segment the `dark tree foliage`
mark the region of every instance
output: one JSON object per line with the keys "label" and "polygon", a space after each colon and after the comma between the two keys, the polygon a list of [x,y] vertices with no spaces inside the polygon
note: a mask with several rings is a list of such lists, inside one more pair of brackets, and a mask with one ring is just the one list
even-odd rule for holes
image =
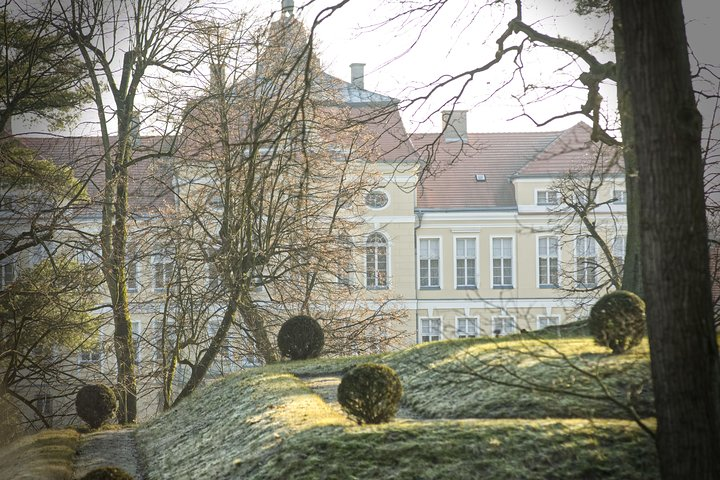
{"label": "dark tree foliage", "polygon": [[76,409],[78,416],[84,420],[92,429],[97,429],[114,414],[117,406],[117,400],[113,390],[106,386],[101,384],[84,385],[78,392],[76,399]]}
{"label": "dark tree foliage", "polygon": [[385,365],[367,363],[356,366],[344,375],[338,388],[338,400],[342,408],[348,416],[359,424],[376,424],[388,422],[394,417],[398,409],[403,390],[399,376],[393,369]]}
{"label": "dark tree foliage", "polygon": [[66,37],[54,30],[50,22],[49,9],[35,13],[34,18],[24,18],[12,2],[3,2],[0,6],[0,62],[3,69],[0,78],[0,130],[4,130],[12,115],[27,115],[48,121],[51,127],[61,127],[69,120],[73,118],[79,106],[90,100],[90,95],[86,72],[75,45]]}
{"label": "dark tree foliage", "polygon": [[310,316],[304,315],[300,315],[289,318],[281,327],[277,339],[279,350],[283,356],[288,357],[292,360],[302,360],[319,357],[324,345],[324,334],[322,328],[318,322]]}
{"label": "dark tree foliage", "polygon": [[591,309],[589,320],[589,328],[598,345],[609,347],[614,354],[621,354],[640,343],[645,333],[645,305],[642,299],[631,292],[618,290],[600,298]]}

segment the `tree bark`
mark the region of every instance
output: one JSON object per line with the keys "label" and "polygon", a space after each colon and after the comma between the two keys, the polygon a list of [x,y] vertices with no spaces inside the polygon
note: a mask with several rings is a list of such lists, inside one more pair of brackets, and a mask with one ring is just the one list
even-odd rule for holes
{"label": "tree bark", "polygon": [[115,169],[117,173],[115,212],[114,222],[112,230],[112,270],[115,281],[116,294],[113,299],[114,339],[115,352],[118,365],[117,375],[119,399],[119,404],[117,417],[120,424],[134,423],[137,416],[137,390],[134,361],[135,357],[129,308],[125,264],[125,256],[127,244],[128,178],[127,166],[129,155],[129,148],[127,138],[120,141],[119,151],[117,155]]}
{"label": "tree bark", "polygon": [[641,242],[652,373],[658,422],[657,445],[662,479],[719,479],[720,472],[720,370],[712,306],[704,196],[703,165],[701,150],[701,117],[696,107],[691,78],[681,0],[625,1],[617,2],[616,8],[623,21],[622,38],[625,50],[636,137],[635,149],[642,178],[639,187],[641,205]]}
{"label": "tree bark", "polygon": [[622,34],[623,24],[620,11],[617,7],[617,2],[622,0],[612,0],[615,11],[613,18],[613,26],[617,75],[617,94],[623,144],[622,148],[625,171],[626,203],[627,207],[626,213],[627,226],[625,259],[622,274],[622,289],[635,293],[644,299],[644,292],[642,286],[642,258],[640,241],[640,201],[638,188],[639,174],[635,149],[635,133],[633,121],[633,110],[631,98],[631,91],[628,87],[628,68]]}

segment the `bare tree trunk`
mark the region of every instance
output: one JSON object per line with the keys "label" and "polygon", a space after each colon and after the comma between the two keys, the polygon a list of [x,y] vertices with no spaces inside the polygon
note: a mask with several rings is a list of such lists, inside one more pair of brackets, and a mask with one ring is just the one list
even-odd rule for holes
{"label": "bare tree trunk", "polygon": [[128,178],[127,165],[128,148],[126,140],[121,143],[115,169],[117,173],[115,213],[112,234],[113,247],[112,252],[112,270],[115,281],[116,293],[113,304],[114,334],[114,345],[118,368],[117,375],[119,399],[118,418],[119,423],[124,424],[135,422],[137,415],[137,389],[134,365],[134,349],[128,300],[125,264],[125,256],[127,243]]}
{"label": "bare tree trunk", "polygon": [[644,289],[646,298],[652,372],[658,421],[657,444],[662,479],[719,479],[720,475],[720,368],[713,318],[705,210],[701,137],[702,121],[696,106],[691,80],[681,0],[654,0],[650,1],[619,1],[616,7],[623,21],[622,38],[625,47],[636,137],[635,149],[642,178],[640,184]]}
{"label": "bare tree trunk", "polygon": [[210,345],[201,358],[192,368],[191,374],[190,378],[181,391],[173,404],[173,406],[189,395],[200,386],[217,355],[220,351],[226,339],[236,313],[238,309],[238,303],[240,294],[239,287],[235,287],[231,293],[222,319],[215,334],[211,338]]}
{"label": "bare tree trunk", "polygon": [[[640,233],[640,201],[638,189],[639,178],[635,148],[635,133],[633,121],[633,114],[631,98],[631,91],[627,86],[628,65],[625,56],[625,48],[622,36],[623,23],[619,10],[615,8],[616,12],[613,18],[613,24],[615,51],[616,56],[618,109],[620,114],[623,145],[623,157],[625,169],[625,179],[627,211],[626,210],[627,226],[625,259],[622,275],[622,289],[633,292],[644,298],[642,284],[642,261]],[[619,0],[613,0],[614,6]]]}

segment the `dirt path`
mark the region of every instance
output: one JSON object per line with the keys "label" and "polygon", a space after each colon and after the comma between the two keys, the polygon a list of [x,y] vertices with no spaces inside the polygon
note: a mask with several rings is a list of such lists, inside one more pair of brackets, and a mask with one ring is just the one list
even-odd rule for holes
{"label": "dirt path", "polygon": [[135,477],[136,480],[143,480],[143,474],[139,464],[139,457],[136,449],[133,429],[122,429],[118,430],[108,430],[84,434],[81,438],[81,443],[76,455],[73,480],[78,480],[92,469],[104,466],[113,466],[121,468]]}
{"label": "dirt path", "polygon": [[[327,375],[319,376],[297,376],[302,380],[314,391],[322,398],[335,410],[344,416],[345,414],[337,401],[337,389],[341,380],[341,376]],[[399,420],[416,420],[421,418],[408,409],[401,406],[398,411],[395,418]]]}

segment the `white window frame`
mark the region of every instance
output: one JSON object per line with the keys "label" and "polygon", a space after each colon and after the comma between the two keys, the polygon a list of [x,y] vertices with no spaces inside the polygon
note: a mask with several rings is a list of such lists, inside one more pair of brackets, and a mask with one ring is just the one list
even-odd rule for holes
{"label": "white window frame", "polygon": [[142,329],[142,324],[140,320],[131,320],[131,330],[132,334],[133,344],[135,351],[134,361],[136,366],[140,365],[142,361],[141,345],[143,332]]}
{"label": "white window frame", "polygon": [[[560,238],[556,235],[543,234],[536,237],[536,277],[537,287],[541,289],[558,288],[560,279],[560,265],[561,253]],[[556,240],[556,252],[555,256],[551,256],[549,245],[547,247],[547,253],[543,256],[541,253],[541,241],[552,239]],[[547,262],[547,282],[542,282],[542,267],[541,262],[544,258]],[[553,258],[556,260],[555,271],[556,283],[551,282],[552,277],[550,267],[550,262]]]}
{"label": "white window frame", "polygon": [[[479,286],[478,275],[479,242],[477,236],[454,236],[453,241],[454,255],[454,273],[453,275],[456,289],[475,289]],[[473,282],[472,284],[468,283],[460,284],[458,276],[458,262],[465,259],[465,271],[468,272],[467,261],[471,259],[474,261],[474,266],[472,270]],[[462,241],[472,240],[474,242],[473,257],[467,257],[467,246],[465,244],[466,256],[462,258],[459,258],[458,253],[458,241]]]}
{"label": "white window frame", "polygon": [[[589,235],[578,235],[575,240],[575,281],[577,286],[581,288],[589,288],[596,287],[598,282],[597,243],[593,237]],[[581,252],[580,244],[581,240],[585,243]],[[592,281],[588,281],[591,274],[592,276]],[[592,255],[587,254],[592,253]]]}
{"label": "white window frame", "polygon": [[[132,293],[136,293],[140,291],[141,287],[140,277],[141,273],[141,267],[139,259],[134,257],[127,260],[126,267],[126,274],[127,288],[128,292]],[[131,287],[130,281],[133,278],[135,285]],[[134,268],[134,273],[131,277],[130,273]]]}
{"label": "white window frame", "polygon": [[17,271],[14,259],[14,257],[9,257],[0,262],[0,288],[5,289],[14,282],[17,278]]}
{"label": "white window frame", "polygon": [[[479,317],[475,316],[464,316],[460,317],[456,317],[456,338],[476,338],[480,336],[480,326]],[[473,324],[471,329],[468,326],[468,324],[471,320]],[[461,323],[465,323],[464,327],[461,327]]]}
{"label": "white window frame", "polygon": [[[419,320],[418,339],[418,343],[427,343],[435,341],[439,341],[443,339],[443,324],[442,317],[420,317]],[[427,328],[423,323],[423,322],[427,322]],[[434,326],[433,323],[437,323],[437,326]]]}
{"label": "white window frame", "polygon": [[[390,196],[386,190],[381,188],[374,188],[369,191],[364,195],[363,199],[364,203],[368,209],[377,211],[385,209],[390,206]],[[380,194],[384,195],[386,201],[384,205],[380,206],[374,206],[369,204],[368,199],[374,194]]]}
{"label": "white window frame", "polygon": [[[390,241],[387,235],[381,232],[377,231],[367,236],[365,243],[365,251],[364,260],[365,273],[364,278],[366,290],[384,290],[390,288],[390,274],[391,259],[390,255],[391,249]],[[385,254],[385,274],[384,283],[380,281],[381,279],[377,272],[381,271],[377,268],[378,264],[378,257],[377,248],[381,247],[378,245],[372,245],[374,259],[374,270],[376,274],[374,277],[374,285],[369,284],[368,279],[369,279],[368,264],[368,248],[370,248],[370,239],[376,235],[381,237],[384,241]]]}
{"label": "white window frame", "polygon": [[[491,317],[491,332],[493,336],[501,336],[510,335],[518,332],[518,329],[516,317],[512,315],[497,315]],[[507,328],[507,323],[508,319],[510,322],[510,328]],[[501,323],[499,328],[498,327],[498,323]],[[499,333],[495,333],[498,331],[499,330]]]}
{"label": "white window frame", "polygon": [[[515,248],[516,240],[514,235],[498,235],[490,237],[490,284],[493,289],[515,289],[516,269],[516,255]],[[510,269],[511,281],[509,285],[504,283],[504,266],[501,266],[503,272],[502,277],[502,283],[496,284],[494,272],[495,268],[495,263],[494,246],[495,240],[510,240]],[[505,259],[508,257],[500,257],[500,261]]]}
{"label": "white window frame", "polygon": [[[169,256],[165,254],[157,254],[152,256],[151,260],[152,262],[152,280],[153,288],[156,293],[164,292],[167,288],[171,279],[173,266]],[[163,285],[158,285],[158,266],[162,264],[163,280]]]}
{"label": "white window frame", "polygon": [[[627,239],[626,235],[617,235],[613,240],[612,249],[611,249],[614,260],[615,260],[616,266],[620,270],[624,269],[625,257],[626,253]],[[620,261],[617,260],[620,259]]]}
{"label": "white window frame", "polygon": [[627,203],[627,190],[625,189],[614,189],[613,192],[613,198],[616,199],[613,203],[616,205],[626,205]]}
{"label": "white window frame", "polygon": [[[443,277],[442,273],[443,265],[442,259],[443,255],[443,249],[442,238],[437,236],[419,236],[417,242],[417,280],[418,288],[421,289],[433,290],[442,289],[443,281]],[[428,285],[422,285],[422,280],[421,270],[423,261],[431,262],[433,260],[437,260],[437,284],[431,284],[430,280],[432,279],[431,272],[431,263],[428,263]],[[436,259],[428,257],[427,259],[422,258],[421,249],[422,242],[426,241],[437,241],[438,255]],[[430,249],[430,244],[428,244],[428,253]]]}
{"label": "white window frame", "polygon": [[[553,315],[543,314],[541,315],[537,315],[536,320],[536,326],[538,330],[552,326],[560,326],[560,315]],[[552,323],[548,323],[543,326],[543,319],[553,319]]]}
{"label": "white window frame", "polygon": [[[551,189],[535,189],[535,205],[538,206],[551,207],[560,205],[560,195],[558,191]],[[541,196],[544,197],[541,202]]]}
{"label": "white window frame", "polygon": [[102,346],[100,340],[98,340],[98,344],[96,348],[88,349],[80,349],[78,356],[78,364],[82,366],[89,365],[100,365],[102,361]]}

